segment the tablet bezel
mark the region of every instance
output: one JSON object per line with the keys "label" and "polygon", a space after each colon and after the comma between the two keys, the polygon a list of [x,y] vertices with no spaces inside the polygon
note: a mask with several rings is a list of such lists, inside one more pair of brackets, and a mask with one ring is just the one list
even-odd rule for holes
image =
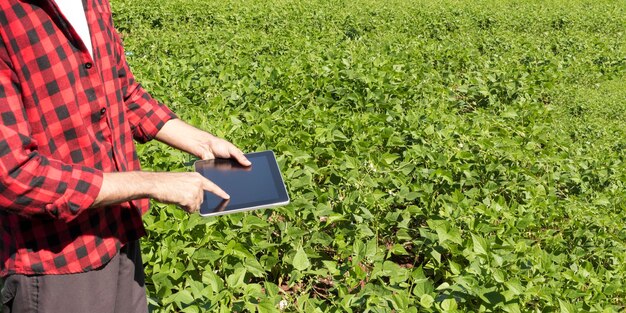
{"label": "tablet bezel", "polygon": [[[271,174],[271,181],[278,196],[277,198],[268,200],[247,202],[239,205],[236,207],[231,209],[227,209],[228,201],[224,201],[221,205],[226,205],[226,208],[221,211],[216,211],[213,209],[207,213],[207,206],[204,200],[198,213],[202,216],[215,216],[247,211],[275,207],[285,205],[289,203],[290,199],[274,154],[272,150],[270,150],[245,154],[248,159],[254,164],[254,159],[261,157],[265,159],[269,165],[269,170]],[[202,173],[202,167],[212,167],[216,160],[217,159],[210,159],[208,160],[199,160],[194,163],[194,168],[196,172]],[[235,159],[218,159],[221,162],[225,161],[230,162],[232,166],[244,168],[240,165],[239,165]],[[205,191],[205,196],[209,192]]]}

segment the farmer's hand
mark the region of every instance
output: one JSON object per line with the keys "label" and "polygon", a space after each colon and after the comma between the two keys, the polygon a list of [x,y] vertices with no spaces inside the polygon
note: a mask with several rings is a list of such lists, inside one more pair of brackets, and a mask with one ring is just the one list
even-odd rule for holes
{"label": "farmer's hand", "polygon": [[212,135],[204,131],[190,125],[179,119],[172,119],[166,123],[156,135],[156,139],[175,148],[185,151],[202,159],[223,158],[231,158],[235,159],[242,165],[247,166],[251,165],[250,161],[244,156],[243,152],[230,142]]}
{"label": "farmer's hand", "polygon": [[104,173],[102,186],[99,193],[91,207],[102,207],[141,198],[151,198],[164,203],[170,203],[178,205],[188,212],[192,213],[198,211],[203,200],[205,190],[211,192],[224,199],[228,199],[231,197],[215,184],[198,173],[194,172],[138,172],[126,172]]}

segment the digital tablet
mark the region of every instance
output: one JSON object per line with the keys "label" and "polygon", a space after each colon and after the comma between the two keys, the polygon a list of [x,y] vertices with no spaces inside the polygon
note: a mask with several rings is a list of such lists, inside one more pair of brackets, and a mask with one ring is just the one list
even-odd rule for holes
{"label": "digital tablet", "polygon": [[204,192],[204,199],[199,212],[201,216],[211,216],[279,206],[288,204],[290,200],[287,193],[274,153],[270,150],[245,154],[252,165],[246,167],[241,165],[235,159],[223,159],[199,160],[194,163],[195,170],[227,192],[232,198],[225,200],[207,191]]}

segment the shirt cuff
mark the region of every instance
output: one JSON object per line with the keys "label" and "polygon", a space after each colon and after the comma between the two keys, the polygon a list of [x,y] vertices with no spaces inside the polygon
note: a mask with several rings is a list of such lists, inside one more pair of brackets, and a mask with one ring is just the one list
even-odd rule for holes
{"label": "shirt cuff", "polygon": [[52,203],[46,206],[46,210],[55,218],[67,221],[74,219],[78,215],[92,206],[101,189],[103,181],[103,172],[95,169],[79,165],[63,165],[62,170],[65,174],[66,179],[59,184],[59,191],[64,191],[61,197]]}
{"label": "shirt cuff", "polygon": [[[147,142],[155,138],[157,134],[167,121],[178,118],[168,107],[161,103],[154,100],[146,103],[154,102],[155,103],[149,110],[145,110],[138,123],[132,130],[134,139],[142,143]],[[139,104],[131,104],[130,108]]]}

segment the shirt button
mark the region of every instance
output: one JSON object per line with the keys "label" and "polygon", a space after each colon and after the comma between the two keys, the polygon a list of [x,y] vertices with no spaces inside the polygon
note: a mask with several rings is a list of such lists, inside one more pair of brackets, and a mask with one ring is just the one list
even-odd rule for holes
{"label": "shirt button", "polygon": [[71,213],[73,214],[77,214],[79,211],[80,207],[79,205],[72,202],[68,202],[68,205]]}
{"label": "shirt button", "polygon": [[85,63],[84,66],[86,69],[91,69],[93,65],[92,63],[88,62],[89,63]]}
{"label": "shirt button", "polygon": [[106,108],[102,108],[100,111],[100,114],[103,115],[106,113]]}

